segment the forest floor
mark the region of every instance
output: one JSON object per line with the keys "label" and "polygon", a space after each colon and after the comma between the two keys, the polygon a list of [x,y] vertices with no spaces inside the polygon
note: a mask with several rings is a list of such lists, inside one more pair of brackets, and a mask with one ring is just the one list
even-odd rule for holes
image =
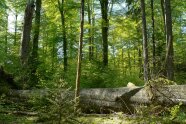
{"label": "forest floor", "polygon": [[[168,121],[167,122],[165,118],[153,117],[145,117],[129,116],[121,114],[115,115],[111,114],[109,115],[99,114],[101,115],[97,115],[81,116],[76,119],[81,123],[78,124],[172,124],[173,122]],[[0,117],[0,124],[37,124],[36,120],[37,120],[37,117],[35,116],[26,116],[22,115],[6,114],[2,114],[1,112]],[[47,122],[48,121],[41,123],[40,121],[38,124],[46,124]]]}
{"label": "forest floor", "polygon": [[[186,124],[186,115],[185,111],[179,113],[179,106],[175,106],[172,110],[172,115],[163,115],[159,116],[151,115],[150,113],[146,113],[142,111],[141,112],[137,114],[131,115],[124,114],[121,112],[116,113],[114,112],[111,114],[80,114],[80,116],[74,119],[81,123],[78,124],[178,124]],[[47,120],[42,120],[45,122],[38,122],[39,114],[41,115],[41,113],[34,114],[34,110],[32,105],[28,104],[28,102],[23,103],[25,102],[20,101],[20,99],[9,99],[5,97],[1,97],[0,100],[0,124],[48,124],[46,123],[51,124],[51,122],[47,122]],[[173,120],[169,118],[174,117]],[[48,112],[48,106],[47,108],[47,112]],[[15,100],[16,101],[18,102],[16,104]],[[48,115],[46,112],[45,115]]]}
{"label": "forest floor", "polygon": [[[84,116],[78,117],[78,122],[79,120],[80,124],[131,124],[146,123],[148,124],[152,122],[156,122],[153,120],[148,119],[142,118],[144,119],[140,118],[131,118],[126,116],[122,116],[122,118],[118,116],[115,116],[109,115],[106,117],[102,117],[102,115],[98,116],[100,117],[96,116],[92,115],[93,116],[85,117]],[[0,123],[3,124],[34,124],[38,122],[36,122],[37,118],[38,117],[30,116],[16,115],[6,114],[0,114]],[[158,123],[160,123],[160,121],[155,121]],[[44,123],[46,123],[45,121]],[[39,124],[41,124],[40,122]]]}

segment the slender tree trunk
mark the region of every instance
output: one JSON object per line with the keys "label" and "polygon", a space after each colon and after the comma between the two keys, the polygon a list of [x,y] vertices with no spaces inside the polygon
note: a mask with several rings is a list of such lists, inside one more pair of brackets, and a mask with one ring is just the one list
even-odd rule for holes
{"label": "slender tree trunk", "polygon": [[153,75],[155,75],[156,69],[156,58],[155,51],[156,53],[155,42],[155,33],[154,35],[155,31],[155,26],[154,13],[154,0],[151,0],[151,14],[152,18],[151,16],[152,24],[152,45],[153,43],[152,50],[152,56],[153,70],[152,69]]}
{"label": "slender tree trunk", "polygon": [[128,59],[128,63],[129,73],[131,76],[131,59],[130,46],[130,40],[128,44],[127,43],[127,47],[128,51],[127,49]]}
{"label": "slender tree trunk", "polygon": [[145,6],[145,1],[143,0],[141,0],[141,5],[142,15],[142,19],[143,31],[142,29],[143,35],[143,52],[144,66],[143,64],[144,72],[144,79],[145,83],[147,83],[149,79],[148,76],[149,76],[148,69],[148,49],[147,36],[146,25],[146,21]]}
{"label": "slender tree trunk", "polygon": [[94,38],[95,30],[95,20],[94,7],[94,0],[91,0],[91,4],[92,4],[91,8],[92,14],[91,13],[92,17],[91,16],[92,20],[92,32],[91,36],[92,40],[91,39],[92,43],[92,57],[94,60],[94,48],[95,50],[94,46],[95,36]]}
{"label": "slender tree trunk", "polygon": [[75,100],[76,106],[75,105],[75,110],[76,112],[79,106],[79,101],[80,85],[81,69],[82,52],[83,38],[84,22],[84,0],[81,0],[81,17],[80,30],[79,45],[78,54],[77,69],[76,81],[75,96]]}
{"label": "slender tree trunk", "polygon": [[114,63],[114,68],[116,66],[115,53],[115,48],[113,44],[111,48],[112,48],[113,59]]}
{"label": "slender tree trunk", "polygon": [[5,54],[7,58],[8,50],[8,14],[6,14],[6,18],[5,31]]}
{"label": "slender tree trunk", "polygon": [[[134,48],[133,52],[134,60],[133,59],[134,64],[133,68],[134,66],[134,70],[136,70],[136,53]],[[135,45],[135,44],[134,43],[134,45]]]}
{"label": "slender tree trunk", "polygon": [[28,0],[27,3],[27,5],[25,11],[24,22],[23,29],[21,49],[21,64],[23,67],[27,67],[28,63],[28,61],[30,50],[30,38],[32,23],[33,14],[34,10],[34,1],[32,0]]}
{"label": "slender tree trunk", "polygon": [[109,26],[108,13],[108,0],[100,0],[101,7],[102,21],[102,35],[103,49],[103,64],[104,66],[108,66],[108,30]]}
{"label": "slender tree trunk", "polygon": [[114,0],[111,0],[111,5],[109,15],[111,18],[113,9]]}
{"label": "slender tree trunk", "polygon": [[174,69],[173,54],[174,53],[173,50],[173,42],[172,27],[172,22],[171,9],[171,5],[170,0],[165,0],[165,14],[166,30],[166,44],[167,42],[166,48],[166,52],[165,65],[167,77],[170,80],[174,80]]}
{"label": "slender tree trunk", "polygon": [[163,19],[164,28],[164,32],[166,35],[166,28],[165,15],[165,5],[164,0],[161,0],[161,6]]}
{"label": "slender tree trunk", "polygon": [[[70,37],[69,48],[69,58],[72,59],[73,57],[73,42],[71,41],[75,41],[74,37],[75,37],[73,33],[73,37]],[[69,28],[72,32],[73,30],[72,23],[70,21]]]}
{"label": "slender tree trunk", "polygon": [[15,30],[14,35],[14,47],[16,45],[17,39],[17,19],[18,15],[16,11],[15,20],[15,28],[14,32]]}
{"label": "slender tree trunk", "polygon": [[32,51],[31,62],[31,77],[33,81],[33,82],[37,84],[38,80],[36,74],[36,72],[38,64],[38,43],[39,39],[40,27],[40,19],[41,13],[40,15],[41,7],[41,0],[36,0],[36,8],[35,15],[36,13],[35,18],[34,32],[33,43]]}
{"label": "slender tree trunk", "polygon": [[59,12],[60,10],[61,17],[62,27],[63,41],[63,47],[64,61],[64,70],[66,73],[68,64],[67,59],[67,45],[66,30],[65,15],[64,4],[64,0],[61,1],[61,2],[58,0]]}
{"label": "slender tree trunk", "polygon": [[142,54],[141,47],[138,47],[138,61],[139,73],[139,77],[143,76],[142,75],[143,68],[142,63]]}
{"label": "slender tree trunk", "polygon": [[122,48],[122,70],[123,76],[125,72],[123,71],[125,71],[124,66],[124,48]]}
{"label": "slender tree trunk", "polygon": [[93,32],[92,34],[92,24],[91,17],[92,13],[91,15],[92,11],[91,13],[91,6],[90,8],[91,4],[90,0],[88,0],[87,5],[88,3],[88,22],[89,26],[90,26],[88,30],[89,36],[88,41],[89,39],[89,61],[93,60],[93,43],[92,38],[93,40],[92,36]]}
{"label": "slender tree trunk", "polygon": [[52,48],[51,55],[52,53],[51,66],[51,70],[53,71],[54,70],[54,66],[55,56],[55,44],[56,43],[52,42]]}

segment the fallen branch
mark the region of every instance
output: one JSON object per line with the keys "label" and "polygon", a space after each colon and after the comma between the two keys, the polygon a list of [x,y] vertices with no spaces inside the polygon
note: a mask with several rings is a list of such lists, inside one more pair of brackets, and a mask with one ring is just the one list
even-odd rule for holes
{"label": "fallen branch", "polygon": [[33,112],[19,111],[0,111],[0,113],[9,114],[23,115],[32,116],[37,116],[39,114],[37,112]]}

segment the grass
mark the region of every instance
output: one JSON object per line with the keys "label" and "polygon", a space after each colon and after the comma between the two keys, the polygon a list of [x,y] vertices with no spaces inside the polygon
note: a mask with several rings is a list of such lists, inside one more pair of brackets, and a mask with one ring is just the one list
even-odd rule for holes
{"label": "grass", "polygon": [[33,124],[37,118],[38,117],[34,117],[30,116],[32,117],[28,116],[19,115],[9,114],[2,114],[1,112],[0,117],[0,123],[3,124]]}
{"label": "grass", "polygon": [[[177,124],[177,123],[181,124],[185,124],[186,122],[186,118],[179,122],[174,120],[172,120],[168,117],[156,116],[151,116],[151,115],[144,117],[143,116],[127,115],[121,113],[117,113],[115,114],[110,114],[106,115],[102,114],[92,115],[83,115],[79,117],[75,118],[81,123],[79,124]],[[28,116],[9,114],[2,114],[1,112],[0,117],[0,124],[38,124],[36,123],[37,117],[35,116]],[[43,123],[38,123],[41,124]]]}

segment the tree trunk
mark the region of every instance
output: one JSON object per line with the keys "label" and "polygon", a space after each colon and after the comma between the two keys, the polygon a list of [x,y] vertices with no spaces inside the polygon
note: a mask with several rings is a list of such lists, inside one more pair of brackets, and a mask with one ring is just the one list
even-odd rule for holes
{"label": "tree trunk", "polygon": [[80,83],[81,71],[81,67],[82,51],[83,39],[84,23],[84,0],[81,0],[81,17],[80,30],[79,45],[78,54],[77,69],[76,81],[75,96],[75,101],[76,105],[75,110],[76,112],[79,106],[79,101],[80,87]]}
{"label": "tree trunk", "polygon": [[108,0],[100,0],[101,7],[102,21],[102,35],[103,49],[103,65],[106,66],[108,65],[108,29],[109,25],[108,14]]}
{"label": "tree trunk", "polygon": [[172,27],[172,22],[171,9],[171,5],[170,0],[165,0],[165,14],[166,30],[166,44],[167,42],[166,48],[166,52],[165,65],[167,78],[170,80],[174,80],[174,68],[173,55],[174,57],[173,52],[174,54],[173,47],[173,42]]}
{"label": "tree trunk", "polygon": [[34,32],[33,43],[32,49],[31,60],[31,78],[33,82],[37,84],[38,81],[36,73],[37,68],[38,64],[38,43],[39,39],[40,27],[40,19],[41,13],[40,15],[41,7],[41,0],[36,0],[36,8],[35,15],[36,13],[35,18]]}
{"label": "tree trunk", "polygon": [[14,35],[14,47],[16,45],[17,39],[17,19],[18,15],[16,11],[15,20],[15,28],[14,32],[15,30]]}
{"label": "tree trunk", "polygon": [[139,78],[142,77],[143,68],[142,64],[143,66],[142,61],[142,52],[141,47],[138,47],[138,60],[139,74]]}
{"label": "tree trunk", "polygon": [[28,64],[28,60],[30,51],[30,37],[31,33],[32,21],[34,9],[34,1],[32,0],[28,0],[27,3],[27,5],[25,11],[24,20],[23,29],[21,49],[21,64],[24,69],[25,66],[26,68]]}
{"label": "tree trunk", "polygon": [[166,35],[166,28],[165,15],[165,7],[164,0],[161,0],[161,6],[163,19],[164,28],[164,32]]}
{"label": "tree trunk", "polygon": [[52,47],[51,56],[52,54],[51,58],[52,56],[51,63],[51,69],[53,73],[54,70],[55,61],[56,53],[56,49],[55,51],[56,47],[56,45],[53,41],[52,43]]}
{"label": "tree trunk", "polygon": [[61,15],[62,29],[62,33],[63,37],[62,35],[63,39],[63,48],[64,62],[64,70],[66,73],[68,64],[67,61],[67,45],[66,30],[65,15],[64,4],[64,0],[61,1],[61,2],[58,0],[58,4],[60,13]]}
{"label": "tree trunk", "polygon": [[7,58],[8,52],[8,13],[6,16],[5,30],[5,50],[4,48],[5,52],[5,54]]}
{"label": "tree trunk", "polygon": [[[132,113],[134,109],[132,108],[132,104],[140,104],[138,105],[145,104],[152,104],[153,100],[146,88],[140,87],[124,87],[120,88],[108,88],[82,89],[80,93],[80,101],[82,109],[96,110],[95,109],[99,110],[104,109],[112,109],[118,111],[122,111]],[[181,102],[185,105],[186,105],[185,98],[186,100],[186,95],[185,91],[186,85],[168,85],[170,86],[165,86],[157,88],[153,95],[156,96],[156,103],[162,104],[163,106],[166,102],[166,105],[178,104]]]}
{"label": "tree trunk", "polygon": [[93,50],[92,37],[92,27],[91,14],[92,16],[91,12],[92,14],[91,7],[90,8],[91,4],[90,0],[87,1],[88,9],[87,7],[88,11],[88,21],[89,27],[88,31],[89,37],[88,39],[89,43],[89,61],[93,60]]}
{"label": "tree trunk", "polygon": [[121,54],[122,58],[122,74],[125,75],[126,75],[126,71],[125,67],[124,63],[125,64],[124,52],[124,48],[121,49],[122,53],[122,56]]}
{"label": "tree trunk", "polygon": [[141,0],[141,4],[142,16],[142,21],[143,29],[142,27],[143,31],[142,29],[143,35],[143,52],[144,66],[143,64],[144,72],[144,79],[145,83],[149,80],[148,75],[149,77],[148,68],[149,70],[148,61],[148,47],[147,38],[146,23],[146,19],[145,8],[145,4],[144,0]]}
{"label": "tree trunk", "polygon": [[[130,113],[134,112],[133,111],[132,104],[139,105],[145,104],[145,105],[153,103],[153,100],[146,88],[134,86],[134,87],[109,88],[98,88],[86,89],[82,89],[79,94],[80,96],[80,107],[84,110],[88,112],[98,112],[106,110],[109,111],[113,112],[113,110],[116,111],[122,111]],[[179,104],[181,101],[183,105],[186,105],[186,94],[185,89],[186,91],[186,85],[167,85],[169,86],[165,86],[157,88],[153,95],[156,96],[156,103],[164,105],[170,105]],[[35,96],[39,96],[43,97],[47,96],[50,92],[49,90],[43,89],[36,89],[32,90],[10,90],[9,94],[6,95],[9,96],[16,98],[19,98],[19,101],[24,99],[28,100],[29,97]],[[73,99],[74,97],[73,96],[74,92],[69,91],[68,93],[70,98],[68,99]],[[61,89],[61,95],[65,95],[64,89]]]}
{"label": "tree trunk", "polygon": [[155,75],[156,69],[156,56],[155,51],[156,53],[155,40],[155,33],[154,35],[155,31],[155,26],[154,13],[154,0],[151,0],[151,14],[152,18],[151,16],[152,24],[152,45],[153,43],[152,50],[152,57],[153,71],[152,69],[153,75]]}
{"label": "tree trunk", "polygon": [[131,64],[131,59],[130,46],[130,40],[129,43],[127,45],[127,49],[128,61],[129,74],[130,76],[131,74],[131,69],[132,71]]}
{"label": "tree trunk", "polygon": [[94,7],[94,0],[91,1],[92,7],[91,5],[92,15],[91,13],[92,17],[91,16],[92,20],[92,32],[91,36],[92,40],[91,39],[92,43],[92,58],[94,59],[95,54],[94,56],[95,52],[94,54],[95,47],[94,49],[95,36],[94,38],[95,32],[95,20]]}

